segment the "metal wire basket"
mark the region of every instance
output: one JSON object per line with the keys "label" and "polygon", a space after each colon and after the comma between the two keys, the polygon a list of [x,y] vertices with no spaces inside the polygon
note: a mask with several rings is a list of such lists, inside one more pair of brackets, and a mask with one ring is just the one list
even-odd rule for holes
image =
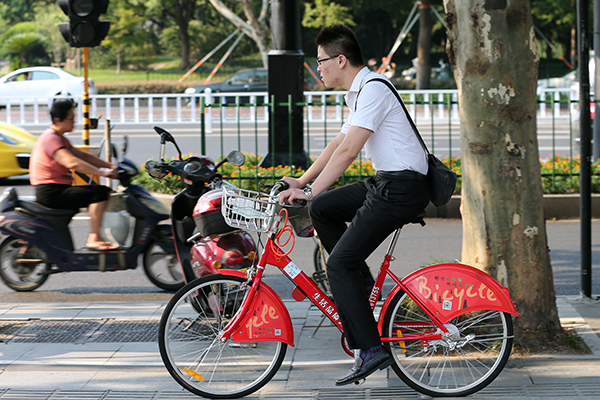
{"label": "metal wire basket", "polygon": [[274,219],[277,214],[277,201],[273,200],[269,201],[269,195],[262,193],[238,188],[230,186],[222,186],[223,193],[221,210],[226,223],[231,227],[258,232],[267,232],[271,229]]}

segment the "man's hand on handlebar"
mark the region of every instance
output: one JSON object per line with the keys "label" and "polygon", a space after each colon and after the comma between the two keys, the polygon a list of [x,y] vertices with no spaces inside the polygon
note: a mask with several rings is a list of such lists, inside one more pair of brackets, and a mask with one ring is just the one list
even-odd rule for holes
{"label": "man's hand on handlebar", "polygon": [[285,176],[281,179],[289,185],[289,188],[297,188],[302,189],[303,187],[299,181],[299,179],[286,176]]}
{"label": "man's hand on handlebar", "polygon": [[286,201],[290,204],[304,204],[308,203],[309,199],[308,198],[302,189],[296,188],[292,188],[285,190],[279,194],[278,198],[280,205],[284,205]]}
{"label": "man's hand on handlebar", "polygon": [[103,172],[102,176],[108,178],[118,179],[119,177],[119,172],[117,168],[113,169],[107,170],[103,170]]}

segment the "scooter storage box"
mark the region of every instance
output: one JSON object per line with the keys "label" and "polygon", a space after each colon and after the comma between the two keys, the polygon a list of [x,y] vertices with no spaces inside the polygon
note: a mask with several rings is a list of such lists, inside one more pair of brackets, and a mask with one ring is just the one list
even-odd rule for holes
{"label": "scooter storage box", "polygon": [[213,190],[202,195],[196,204],[193,212],[193,216],[196,227],[200,233],[204,236],[226,233],[235,230],[235,229],[226,224],[221,212],[221,204],[222,194],[221,190]]}
{"label": "scooter storage box", "polygon": [[220,210],[217,211],[209,212],[201,214],[194,216],[195,225],[199,232],[204,236],[208,236],[218,234],[227,233],[236,229],[227,225],[222,215]]}

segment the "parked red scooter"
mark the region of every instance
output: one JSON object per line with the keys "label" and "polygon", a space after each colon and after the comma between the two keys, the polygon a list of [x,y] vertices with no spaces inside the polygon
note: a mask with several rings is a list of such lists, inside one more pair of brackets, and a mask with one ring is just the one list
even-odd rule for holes
{"label": "parked red scooter", "polygon": [[[223,180],[218,168],[226,162],[240,167],[245,161],[245,156],[239,151],[233,151],[224,159],[216,165],[212,159],[206,156],[193,156],[182,160],[181,151],[172,135],[162,128],[155,126],[154,130],[161,136],[160,161],[150,160],[146,163],[146,169],[153,178],[160,180],[170,172],[181,177],[185,185],[184,189],[174,197],[171,207],[171,219],[176,251],[186,283],[204,275],[217,273],[219,268],[240,269],[249,267],[256,254],[256,246],[252,238],[247,232],[235,229],[226,224],[221,213],[221,185],[232,185]],[[167,162],[164,159],[166,141],[173,143],[178,153],[178,158]]]}

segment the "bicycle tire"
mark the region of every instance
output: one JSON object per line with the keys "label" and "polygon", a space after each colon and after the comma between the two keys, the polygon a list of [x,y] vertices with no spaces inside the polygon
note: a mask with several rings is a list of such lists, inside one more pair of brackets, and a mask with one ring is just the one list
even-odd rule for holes
{"label": "bicycle tire", "polygon": [[282,364],[287,348],[287,344],[274,341],[263,341],[255,343],[233,343],[231,339],[226,342],[219,340],[220,333],[238,310],[249,287],[240,286],[247,280],[239,277],[214,274],[197,279],[181,288],[168,303],[162,316],[159,327],[159,347],[161,358],[169,373],[182,387],[199,396],[216,399],[226,399],[243,397],[258,390],[271,380]]}
{"label": "bicycle tire", "polygon": [[[394,355],[395,362],[392,366],[396,374],[409,386],[421,393],[434,397],[454,397],[470,395],[482,389],[492,382],[504,368],[511,352],[513,340],[513,328],[511,316],[504,312],[492,310],[482,310],[461,315],[446,324],[449,331],[460,334],[458,340],[434,340],[430,341],[390,342],[390,349]],[[398,337],[398,332],[413,333],[436,332],[438,328],[418,305],[405,293],[405,292],[400,291],[393,298],[385,314],[383,328],[383,335],[389,337]],[[449,344],[457,345],[453,350]]]}

